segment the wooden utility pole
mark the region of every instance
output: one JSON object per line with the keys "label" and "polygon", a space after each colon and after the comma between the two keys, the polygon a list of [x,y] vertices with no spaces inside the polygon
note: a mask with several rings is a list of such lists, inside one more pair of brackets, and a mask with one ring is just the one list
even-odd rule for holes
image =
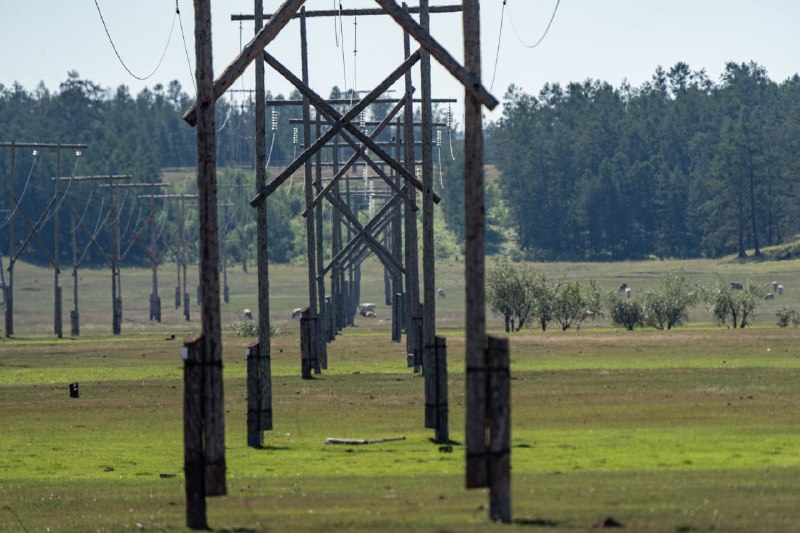
{"label": "wooden utility pole", "polygon": [[[316,251],[314,218],[312,212],[311,216],[306,217],[307,247],[308,275],[309,313],[310,340],[309,353],[315,373],[321,373],[319,358],[320,353],[318,329],[319,328],[316,280]],[[306,22],[304,17],[305,7],[300,9],[300,26],[302,74],[302,82],[306,87],[309,82]],[[306,210],[310,209],[313,201],[312,163],[309,157],[304,164],[304,175]],[[304,96],[303,115],[303,142],[306,149],[311,146],[310,99]]]}
{"label": "wooden utility pole", "polygon": [[[263,445],[263,431],[272,429],[271,347],[270,331],[269,272],[267,201],[257,205],[257,252],[259,341],[258,358],[252,369],[248,365],[248,391],[253,390],[256,398],[248,398],[248,446],[259,447]],[[266,145],[265,69],[263,61],[255,61],[256,164],[256,192],[267,185],[266,171],[267,158]],[[263,26],[263,0],[254,0],[255,31],[256,35]]]}
{"label": "wooden utility pole", "polygon": [[[211,20],[210,0],[194,0],[197,97],[195,109],[197,129],[197,177],[199,221],[199,247],[202,301],[201,310],[202,336],[199,340],[201,365],[204,371],[203,394],[204,480],[206,496],[224,495],[227,491],[226,480],[224,405],[223,401],[222,354],[219,289],[219,251],[217,213],[216,153],[215,102],[213,75]],[[187,526],[195,528],[205,528],[205,520],[193,520],[187,504]],[[187,479],[187,503],[193,500],[189,490],[190,484]]]}

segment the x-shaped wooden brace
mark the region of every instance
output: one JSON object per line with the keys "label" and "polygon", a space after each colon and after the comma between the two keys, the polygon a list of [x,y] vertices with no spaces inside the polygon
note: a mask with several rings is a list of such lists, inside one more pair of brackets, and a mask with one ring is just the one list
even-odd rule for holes
{"label": "x-shaped wooden brace", "polygon": [[9,196],[12,201],[12,212],[19,212],[30,229],[29,233],[16,253],[13,258],[10,258],[10,265],[13,265],[24,251],[32,238],[35,237],[39,243],[41,248],[44,252],[50,261],[52,266],[56,267],[56,262],[52,254],[42,238],[38,233],[44,223],[47,216],[49,216],[57,199],[55,194],[34,224],[26,212],[13,193]]}
{"label": "x-shaped wooden brace", "polygon": [[[338,133],[374,171],[398,194],[402,194],[404,201],[415,209],[415,205],[383,171],[380,167],[365,154],[366,149],[372,150],[375,154],[417,189],[422,190],[422,183],[374,142],[374,141],[350,122],[411,68],[421,58],[418,50],[408,58],[380,84],[360,101],[343,116],[319,95],[312,90],[277,60],[267,52],[263,53],[264,61],[290,82],[324,117],[330,124],[330,129],[301,154],[277,177],[259,192],[249,203],[254,207],[258,205]],[[362,144],[361,146],[349,136],[343,133],[343,129],[355,136]]]}

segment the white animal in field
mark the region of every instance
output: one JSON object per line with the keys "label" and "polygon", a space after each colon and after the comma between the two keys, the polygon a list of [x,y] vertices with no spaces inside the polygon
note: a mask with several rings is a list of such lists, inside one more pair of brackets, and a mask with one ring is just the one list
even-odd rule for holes
{"label": "white animal in field", "polygon": [[244,309],[243,312],[243,316],[245,320],[253,320],[253,315],[251,310],[249,309]]}
{"label": "white animal in field", "polygon": [[630,299],[632,296],[632,290],[628,287],[626,287],[624,293],[625,291],[626,298]]}
{"label": "white animal in field", "polygon": [[784,289],[783,285],[779,284],[776,289],[778,294],[778,295],[782,295],[784,291]]}
{"label": "white animal in field", "polygon": [[444,298],[446,297],[446,293],[444,289],[443,288],[439,288],[437,292],[439,298]]}
{"label": "white animal in field", "polygon": [[304,308],[295,308],[292,312],[291,319],[294,320],[299,320],[301,317],[302,313],[304,310]]}
{"label": "white animal in field", "polygon": [[777,281],[773,281],[772,284],[773,292],[777,292],[777,290],[779,283]]}
{"label": "white animal in field", "polygon": [[360,313],[363,317],[365,312],[370,311],[374,312],[376,307],[376,304],[372,303],[364,303],[359,305],[358,309]]}
{"label": "white animal in field", "polygon": [[774,298],[774,294],[772,293],[768,293],[764,296],[764,300],[766,301],[769,300],[773,300]]}

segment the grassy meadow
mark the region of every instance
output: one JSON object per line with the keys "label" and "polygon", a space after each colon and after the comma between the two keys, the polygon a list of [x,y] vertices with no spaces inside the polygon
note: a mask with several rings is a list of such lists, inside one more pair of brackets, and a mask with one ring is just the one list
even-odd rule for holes
{"label": "grassy meadow", "polygon": [[[364,264],[363,300],[379,303],[377,319],[361,321],[329,346],[329,370],[314,380],[301,381],[297,323],[288,320],[292,308],[303,305],[304,274],[301,266],[271,266],[272,318],[281,332],[272,345],[275,426],[262,450],[246,447],[245,347],[252,339],[235,337],[227,326],[246,308],[255,309],[256,273],[230,268],[231,303],[223,308],[228,496],[208,499],[208,523],[217,531],[390,530],[435,531],[584,531],[610,516],[632,531],[800,531],[800,329],[775,327],[775,309],[787,305],[800,309],[800,261],[748,263],[699,260],[595,264],[557,263],[540,266],[553,275],[596,279],[609,290],[624,281],[637,292],[657,283],[660,272],[682,267],[692,280],[778,280],[787,288],[784,295],[759,307],[753,328],[732,331],[714,326],[707,308],[693,308],[687,326],[668,332],[644,329],[626,333],[599,319],[576,332],[526,330],[512,336],[512,479],[514,524],[494,527],[487,519],[487,491],[464,489],[463,266],[455,262],[438,265],[437,282],[448,294],[437,302],[438,333],[449,338],[451,448],[437,446],[423,427],[423,380],[406,369],[403,345],[390,343],[389,309],[383,306],[382,272],[375,263]],[[111,336],[110,273],[104,270],[81,270],[81,338],[56,340],[52,333],[52,271],[21,264],[16,270],[16,337],[0,344],[0,531],[101,531],[182,529],[184,525],[181,338],[199,329],[196,305],[190,323],[171,305],[176,275],[174,264],[161,270],[162,325],[147,322],[149,270],[126,268],[122,274],[124,313],[122,336]],[[379,438],[403,435],[404,441],[364,446],[325,446],[325,437]],[[66,333],[71,305],[71,276],[62,274]],[[80,381],[81,398],[69,399],[67,384]],[[500,318],[491,317],[491,329],[500,330]]]}

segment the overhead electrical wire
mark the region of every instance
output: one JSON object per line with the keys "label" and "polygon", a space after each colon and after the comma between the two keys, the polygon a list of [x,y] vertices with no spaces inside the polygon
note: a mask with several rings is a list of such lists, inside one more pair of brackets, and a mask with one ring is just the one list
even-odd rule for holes
{"label": "overhead electrical wire", "polygon": [[23,190],[19,198],[16,199],[14,208],[7,216],[5,221],[0,225],[0,229],[4,228],[11,220],[15,214],[21,203],[24,198],[28,188],[32,174],[38,160],[38,151],[34,150],[32,153],[33,157],[31,166],[28,173]]}
{"label": "overhead electrical wire", "polygon": [[192,67],[187,45],[186,40],[185,34],[180,13],[179,4],[179,0],[176,0],[176,15],[177,15],[181,32],[184,50],[191,79],[196,93],[196,82],[194,76],[194,72]]}
{"label": "overhead electrical wire", "polygon": [[495,61],[490,89],[492,90],[495,82],[499,61],[505,14],[506,10],[508,10],[509,17],[514,33],[521,44],[525,47],[531,49],[535,48],[543,42],[550,30],[558,10],[561,0],[557,0],[553,11],[548,23],[544,31],[537,41],[532,44],[528,44],[524,41],[516,27],[510,8],[507,4],[507,0],[503,0],[501,11],[501,15],[498,36]]}
{"label": "overhead electrical wire", "polygon": [[176,13],[173,17],[170,29],[166,43],[157,64],[153,70],[145,76],[139,76],[130,69],[122,58],[115,44],[105,20],[98,2],[98,0],[94,0],[97,11],[109,41],[116,56],[123,67],[132,77],[138,80],[144,81],[150,78],[157,72],[161,65],[165,56],[170,43],[174,28],[175,18],[179,18],[179,12],[177,8],[177,0],[176,1]]}
{"label": "overhead electrical wire", "polygon": [[550,29],[558,11],[560,4],[560,0],[557,0],[552,14],[546,28],[539,39],[534,44],[528,44],[523,40],[514,23],[514,19],[509,7],[506,4],[506,0],[504,0],[504,9],[508,9],[509,13],[509,17],[513,30],[521,44],[527,48],[532,49],[536,47],[543,42]]}

